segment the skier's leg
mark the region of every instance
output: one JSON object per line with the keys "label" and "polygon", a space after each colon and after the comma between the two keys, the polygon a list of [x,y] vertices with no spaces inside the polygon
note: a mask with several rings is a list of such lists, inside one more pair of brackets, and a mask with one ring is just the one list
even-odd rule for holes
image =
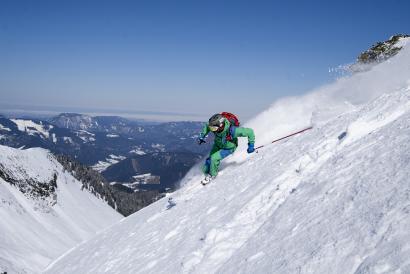
{"label": "skier's leg", "polygon": [[210,164],[211,162],[210,157],[208,157],[205,162],[203,166],[202,165],[202,170],[205,175],[208,174],[209,174],[210,168]]}
{"label": "skier's leg", "polygon": [[206,175],[210,173],[211,157],[211,156],[220,149],[215,146],[213,146],[210,153],[208,158],[206,160],[202,168],[203,173]]}
{"label": "skier's leg", "polygon": [[210,167],[209,174],[212,176],[216,176],[218,172],[219,169],[220,161],[224,158],[233,153],[234,150],[233,149],[227,150],[229,149],[222,149],[218,151],[217,151],[211,155],[210,159],[211,159],[210,163]]}

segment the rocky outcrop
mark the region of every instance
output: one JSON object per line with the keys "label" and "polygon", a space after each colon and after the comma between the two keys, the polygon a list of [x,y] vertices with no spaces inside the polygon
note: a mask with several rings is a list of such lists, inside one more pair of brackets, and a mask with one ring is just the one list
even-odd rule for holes
{"label": "rocky outcrop", "polygon": [[17,173],[15,169],[9,168],[4,165],[0,162],[0,178],[11,185],[15,187],[28,198],[35,200],[40,201],[45,205],[47,204],[51,206],[55,204],[57,199],[56,191],[57,187],[57,173],[53,173],[52,177],[46,180],[43,179],[33,178],[22,169],[17,169]]}
{"label": "rocky outcrop", "polygon": [[64,128],[74,130],[87,130],[94,127],[98,126],[91,116],[86,115],[82,114],[70,113],[63,113],[53,118],[49,121],[53,124],[61,128]]}
{"label": "rocky outcrop", "polygon": [[369,49],[361,53],[357,58],[357,62],[362,64],[366,64],[384,61],[385,60],[395,55],[402,49],[402,45],[400,43],[401,40],[410,37],[410,35],[400,34],[391,37],[387,40],[383,42],[379,42],[374,45]]}

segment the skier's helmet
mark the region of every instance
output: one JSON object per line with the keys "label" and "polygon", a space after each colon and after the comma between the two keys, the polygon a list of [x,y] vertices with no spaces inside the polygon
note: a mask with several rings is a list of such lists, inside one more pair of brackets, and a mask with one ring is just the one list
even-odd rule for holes
{"label": "skier's helmet", "polygon": [[225,117],[220,114],[214,114],[209,120],[209,121],[208,125],[210,130],[214,132],[222,132],[224,128],[225,124]]}

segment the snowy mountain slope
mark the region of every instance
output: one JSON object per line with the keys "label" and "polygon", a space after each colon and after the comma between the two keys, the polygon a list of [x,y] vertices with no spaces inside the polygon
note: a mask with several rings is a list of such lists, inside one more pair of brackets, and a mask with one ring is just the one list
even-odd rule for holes
{"label": "snowy mountain slope", "polygon": [[104,202],[87,191],[81,189],[82,184],[76,180],[68,173],[64,172],[63,168],[47,150],[39,149],[18,150],[4,146],[0,146],[0,267],[0,272],[15,273],[27,273],[40,272],[52,260],[77,244],[91,237],[98,231],[120,220],[121,216]]}
{"label": "snowy mountain slope", "polygon": [[170,195],[176,204],[167,210],[168,202],[163,199],[134,214],[58,259],[49,266],[45,273],[395,273],[410,273],[410,186],[409,182],[410,140],[410,48],[406,47],[398,55],[366,72],[341,79],[306,96],[281,100],[250,122],[249,126],[255,128],[258,144],[265,144],[277,137],[313,123],[314,129],[262,149],[257,154],[245,155],[243,146],[229,159],[224,162],[221,172],[215,181],[205,187],[198,184],[201,177],[196,168],[187,175],[180,190]]}
{"label": "snowy mountain slope", "polygon": [[[244,273],[250,273],[257,268],[258,272],[297,273],[392,273],[410,273],[410,186],[408,182],[410,157],[410,88],[397,93],[382,97],[374,103],[356,112],[337,119],[336,127],[328,124],[324,139],[310,140],[310,148],[303,149],[294,174],[290,173],[285,185],[294,180],[297,185],[263,225],[235,253],[218,271],[222,273],[233,273],[232,268],[238,269]],[[347,136],[339,141],[336,137],[344,123],[348,127]],[[320,137],[313,133],[311,138]],[[273,191],[271,196],[280,195]],[[285,145],[285,149],[293,149]]]}
{"label": "snowy mountain slope", "polygon": [[25,132],[30,135],[38,134],[39,135],[43,136],[44,138],[48,138],[50,137],[49,130],[53,128],[53,126],[51,125],[45,125],[36,123],[31,120],[15,119],[11,119],[11,121],[15,123],[20,131]]}

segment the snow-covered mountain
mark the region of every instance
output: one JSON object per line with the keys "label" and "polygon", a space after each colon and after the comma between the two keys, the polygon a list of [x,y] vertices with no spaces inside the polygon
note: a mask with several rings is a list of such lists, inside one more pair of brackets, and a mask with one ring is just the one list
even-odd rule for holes
{"label": "snow-covered mountain", "polygon": [[[45,273],[410,273],[410,46],[405,46],[402,51],[387,62],[375,65],[371,70],[340,79],[331,85],[322,87],[303,97],[282,99],[246,125],[255,128],[258,145],[267,145],[256,153],[247,156],[243,142],[235,154],[224,161],[220,174],[212,183],[204,187],[199,182],[202,176],[196,167],[187,175],[180,190],[161,200],[132,215],[61,257],[49,266]],[[314,128],[301,134],[268,146],[271,140],[312,124]],[[408,39],[401,43],[410,43]]]}
{"label": "snow-covered mountain", "polygon": [[59,127],[74,130],[89,130],[94,128],[98,128],[99,125],[97,121],[92,117],[88,115],[73,113],[63,113],[61,114],[51,118],[50,121],[53,124]]}
{"label": "snow-covered mountain", "polygon": [[98,198],[85,189],[82,183],[76,180],[70,173],[66,172],[59,162],[47,150],[36,148],[25,150],[20,150],[0,145],[0,273],[37,273],[42,271],[51,261],[79,243],[90,238],[98,231],[117,222],[123,217],[109,206],[103,198]]}
{"label": "snow-covered mountain", "polygon": [[[168,188],[175,189],[176,185],[199,158],[206,154],[209,144],[198,146],[196,142],[197,133],[202,129],[202,123],[196,122],[173,122],[148,124],[119,117],[99,116],[93,117],[81,114],[63,113],[47,121],[35,119],[21,118],[10,119],[0,116],[0,144],[16,148],[26,148],[39,147],[47,149],[57,155],[67,155],[79,162],[92,167],[102,173],[112,168],[117,174],[115,179],[116,183],[135,183],[131,178],[124,181],[118,181],[118,178],[126,178],[125,173],[130,172],[130,168],[122,169],[131,161],[139,161],[145,166],[150,166],[153,161],[156,169],[146,170],[142,173],[138,173],[135,169],[129,178],[147,173],[156,173],[155,176],[160,176],[160,184],[151,185],[153,189],[161,192]],[[181,167],[164,164],[162,153],[170,155],[175,159],[187,159]],[[165,173],[179,174],[170,181]]]}

